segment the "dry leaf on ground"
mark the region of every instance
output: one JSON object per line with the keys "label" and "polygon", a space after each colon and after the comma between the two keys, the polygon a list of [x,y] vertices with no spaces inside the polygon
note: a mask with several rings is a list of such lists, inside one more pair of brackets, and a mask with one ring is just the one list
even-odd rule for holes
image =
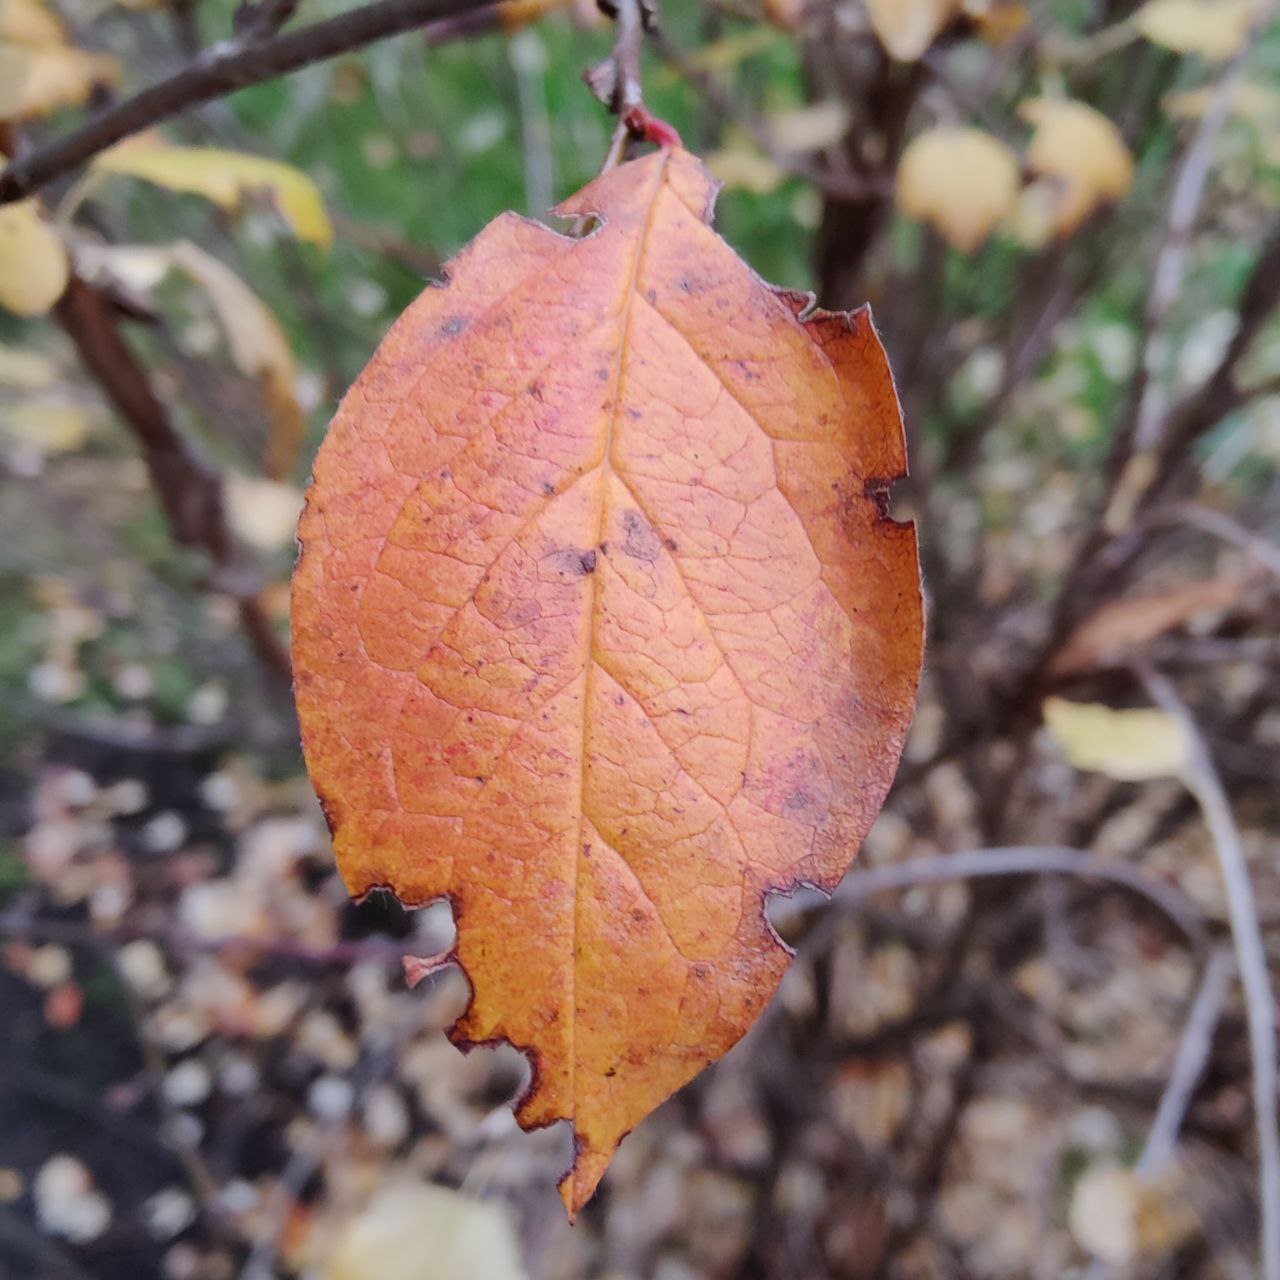
{"label": "dry leaf on ground", "polygon": [[345,1226],[322,1273],[328,1280],[527,1280],[516,1238],[504,1210],[443,1187],[425,1184],[393,1183],[379,1190],[369,1205]]}
{"label": "dry leaf on ground", "polygon": [[516,1114],[526,1128],[571,1119],[578,1155],[561,1189],[571,1214],[590,1197],[620,1137],[743,1034],[775,989],[789,959],[764,917],[767,893],[803,881],[834,888],[879,808],[893,774],[919,680],[922,622],[914,529],[884,518],[882,489],[905,469],[901,416],[889,369],[867,313],[806,315],[807,300],[763,285],[708,227],[713,186],[696,159],[676,149],[615,168],[560,207],[563,216],[602,215],[600,229],[576,240],[509,214],[498,219],[452,262],[448,287],[428,289],[398,322],[344,402],[315,463],[293,596],[295,678],[307,762],[332,824],[342,873],[352,894],[389,885],[408,903],[449,895],[458,919],[457,953],[475,998],[451,1034],[459,1044],[503,1038],[530,1054],[535,1078]]}

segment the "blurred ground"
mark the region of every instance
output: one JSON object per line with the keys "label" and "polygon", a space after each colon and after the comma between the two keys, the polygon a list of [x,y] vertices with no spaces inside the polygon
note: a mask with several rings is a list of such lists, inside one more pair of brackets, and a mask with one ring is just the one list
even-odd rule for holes
{"label": "blurred ground", "polygon": [[[458,1055],[441,1033],[466,998],[457,973],[407,991],[399,959],[448,944],[447,908],[408,914],[386,897],[348,903],[299,757],[287,690],[245,640],[233,588],[194,550],[175,550],[134,441],[52,323],[0,317],[0,345],[31,358],[0,371],[0,1275],[50,1277],[623,1280],[1258,1275],[1258,1163],[1245,1006],[1232,971],[1220,852],[1184,782],[1077,771],[1039,717],[1047,693],[1127,709],[1151,702],[1136,665],[1169,676],[1191,712],[1231,802],[1273,975],[1280,971],[1280,706],[1276,532],[1280,527],[1279,104],[1232,111],[1212,137],[1173,300],[1152,317],[1151,274],[1168,257],[1171,190],[1204,126],[1169,107],[1169,96],[1219,84],[1224,64],[1141,40],[1098,43],[1135,5],[1045,3],[1011,47],[962,24],[917,63],[888,65],[852,1],[792,21],[800,6],[681,6],[667,1],[668,38],[701,59],[688,77],[653,59],[646,95],[726,177],[719,229],[766,278],[840,306],[871,298],[899,377],[915,456],[894,513],[919,520],[930,605],[930,644],[919,712],[896,788],[841,896],[775,902],[775,924],[799,952],[776,1000],[745,1041],[632,1134],[576,1228],[565,1223],[553,1182],[568,1160],[566,1134],[518,1132],[508,1108],[527,1068],[514,1050]],[[185,120],[171,136],[285,158],[319,183],[338,232],[330,255],[286,238],[267,208],[235,217],[201,200],[119,180],[78,211],[85,231],[119,242],[194,241],[239,271],[282,325],[296,359],[308,440],[282,483],[260,477],[272,429],[254,380],[237,370],[201,293],[167,282],[129,335],[184,434],[228,476],[232,529],[247,548],[268,620],[283,628],[298,488],[335,400],[425,277],[503,208],[539,214],[597,170],[612,124],[578,81],[608,47],[608,30],[562,14],[514,33],[426,46],[409,37],[247,92]],[[1135,161],[1132,191],[1069,234],[1030,248],[1003,234],[963,252],[893,209],[892,169],[905,132],[960,118],[1025,138],[1016,103],[1065,88],[1117,121]],[[228,30],[229,4],[138,10],[57,5],[82,41],[117,54],[138,86],[184,61],[194,19],[206,43]],[[1111,875],[932,878],[923,859],[1006,846],[1088,851]],[[1142,1160],[1181,1045],[1205,1058],[1168,1152]],[[1280,48],[1275,24],[1256,33],[1237,75],[1274,93]],[[785,119],[789,164],[755,146],[744,119]],[[1154,445],[1122,448],[1151,383],[1160,391]],[[801,106],[842,101],[837,129]],[[1132,490],[1136,518],[1116,521],[1113,499]],[[30,130],[49,137],[76,117],[69,111]]]}

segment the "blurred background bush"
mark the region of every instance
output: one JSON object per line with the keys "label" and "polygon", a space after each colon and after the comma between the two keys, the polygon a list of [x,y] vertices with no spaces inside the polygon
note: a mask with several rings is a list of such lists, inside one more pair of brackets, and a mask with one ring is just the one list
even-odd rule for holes
{"label": "blurred background bush", "polygon": [[[282,647],[296,516],[311,454],[338,399],[396,315],[482,225],[508,207],[538,218],[598,170],[613,126],[580,79],[610,48],[610,25],[590,4],[510,0],[243,90],[182,115],[0,214],[0,1275],[186,1280],[292,1275],[349,1280],[818,1280],[861,1277],[1276,1276],[1258,1242],[1277,1225],[1273,975],[1280,962],[1280,600],[1280,25],[1262,0],[728,0],[668,5],[645,62],[646,100],[723,179],[718,228],[762,276],[837,308],[871,301],[899,379],[913,457],[892,509],[920,525],[930,616],[924,693],[897,787],[834,904],[775,902],[774,922],[799,953],[776,1001],[745,1041],[633,1133],[577,1227],[565,1224],[553,1183],[568,1159],[566,1134],[518,1132],[508,1108],[527,1068],[514,1050],[458,1055],[441,1034],[466,997],[457,973],[407,992],[399,957],[448,944],[449,910],[346,901],[298,754]],[[222,41],[266,39],[292,6],[202,0],[0,0],[0,144],[18,158]],[[297,24],[343,12],[336,0],[304,0]]]}

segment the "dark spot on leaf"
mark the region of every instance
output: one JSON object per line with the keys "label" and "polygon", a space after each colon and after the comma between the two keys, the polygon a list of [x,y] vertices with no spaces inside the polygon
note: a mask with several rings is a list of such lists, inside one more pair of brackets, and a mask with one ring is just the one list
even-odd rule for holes
{"label": "dark spot on leaf", "polygon": [[628,510],[622,515],[622,524],[627,534],[622,547],[623,552],[634,559],[651,564],[657,560],[660,548],[658,538],[651,527],[638,511]]}
{"label": "dark spot on leaf", "polygon": [[591,549],[566,548],[549,553],[542,560],[562,580],[569,580],[586,576],[594,572],[597,562],[596,552]]}

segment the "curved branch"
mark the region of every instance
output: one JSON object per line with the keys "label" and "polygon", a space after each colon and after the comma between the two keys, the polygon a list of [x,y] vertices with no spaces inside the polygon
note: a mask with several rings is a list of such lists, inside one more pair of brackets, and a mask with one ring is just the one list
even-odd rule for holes
{"label": "curved branch", "polygon": [[194,63],[95,116],[79,128],[11,163],[0,175],[0,205],[20,200],[88,161],[122,139],[227,93],[269,80],[394,35],[406,33],[435,19],[453,19],[482,8],[497,22],[500,6],[475,0],[377,0],[365,6],[275,37],[246,43],[237,39],[212,47]]}

